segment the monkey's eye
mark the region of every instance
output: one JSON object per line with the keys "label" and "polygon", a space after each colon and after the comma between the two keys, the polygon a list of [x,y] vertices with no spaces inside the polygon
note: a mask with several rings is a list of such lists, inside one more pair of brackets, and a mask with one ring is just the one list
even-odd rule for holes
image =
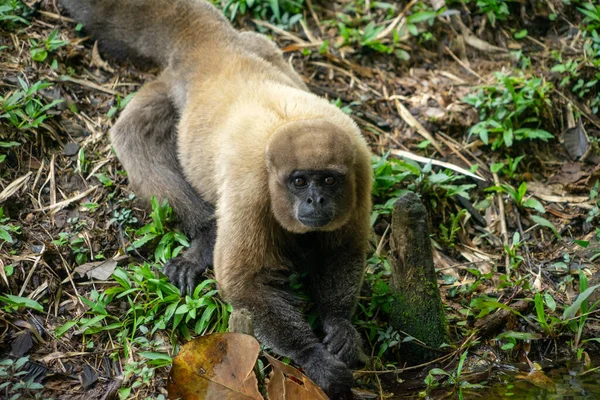
{"label": "monkey's eye", "polygon": [[293,182],[295,186],[300,187],[302,187],[306,185],[307,183],[306,179],[305,179],[301,177],[296,177]]}
{"label": "monkey's eye", "polygon": [[335,184],[336,182],[335,178],[330,176],[328,178],[327,176],[324,180],[325,185],[331,186]]}

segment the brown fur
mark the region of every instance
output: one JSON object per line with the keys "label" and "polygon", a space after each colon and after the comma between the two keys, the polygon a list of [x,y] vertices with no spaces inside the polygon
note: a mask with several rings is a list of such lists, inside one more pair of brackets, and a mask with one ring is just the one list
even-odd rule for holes
{"label": "brown fur", "polygon": [[[247,32],[239,33],[209,4],[200,0],[173,0],[165,7],[163,0],[62,0],[69,11],[99,38],[106,49],[133,57],[151,58],[166,68],[157,81],[146,85],[128,106],[111,132],[112,143],[139,197],[148,198],[152,195],[169,199],[193,239],[192,247],[185,255],[166,266],[167,274],[183,287],[192,287],[201,272],[212,260],[212,242],[214,238],[214,206],[216,210],[216,243],[214,247],[214,265],[221,292],[235,307],[250,310],[257,337],[276,351],[297,361],[317,383],[333,393],[347,390],[352,381],[347,365],[354,363],[360,354],[360,339],[350,322],[361,282],[370,227],[371,185],[370,152],[357,127],[349,117],[327,101],[308,92],[302,80],[284,60],[276,46],[263,35]],[[321,229],[309,229],[296,219],[292,195],[286,189],[286,180],[292,171],[326,169],[346,174],[343,190],[344,200],[338,204],[335,218]],[[322,344],[281,284],[289,270],[309,271],[311,289],[326,337]]]}

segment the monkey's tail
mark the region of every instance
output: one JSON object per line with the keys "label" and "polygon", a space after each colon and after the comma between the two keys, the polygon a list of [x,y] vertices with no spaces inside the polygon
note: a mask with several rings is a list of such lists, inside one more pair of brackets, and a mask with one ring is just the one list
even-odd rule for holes
{"label": "monkey's tail", "polygon": [[87,31],[100,41],[101,48],[117,58],[150,61],[163,66],[178,58],[178,52],[188,52],[192,49],[198,50],[205,43],[216,42],[230,39],[237,34],[221,12],[204,0],[60,0],[62,4],[73,18],[82,23]]}

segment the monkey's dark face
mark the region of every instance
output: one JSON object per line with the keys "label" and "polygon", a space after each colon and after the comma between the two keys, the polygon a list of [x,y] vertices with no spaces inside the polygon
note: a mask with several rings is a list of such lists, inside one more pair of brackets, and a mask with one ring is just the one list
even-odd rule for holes
{"label": "monkey's dark face", "polygon": [[295,218],[302,224],[308,228],[313,229],[319,229],[325,227],[334,220],[339,209],[339,205],[343,199],[345,183],[345,174],[331,170],[318,171],[306,170],[293,171],[288,177],[287,182],[288,191],[294,196],[294,206]]}
{"label": "monkey's dark face", "polygon": [[271,208],[275,218],[284,229],[296,233],[303,233],[316,230],[329,231],[338,229],[348,221],[356,203],[355,176],[354,168],[355,150],[346,132],[324,120],[304,120],[287,124],[278,130],[268,145],[266,155],[270,200]]}

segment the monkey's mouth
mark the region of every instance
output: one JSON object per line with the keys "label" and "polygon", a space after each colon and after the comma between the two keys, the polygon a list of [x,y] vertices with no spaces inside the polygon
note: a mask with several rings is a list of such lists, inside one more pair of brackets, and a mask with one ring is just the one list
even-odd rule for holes
{"label": "monkey's mouth", "polygon": [[309,216],[298,216],[298,221],[302,224],[310,228],[320,228],[324,227],[330,223],[333,219],[333,215],[322,215],[316,216],[313,215]]}

